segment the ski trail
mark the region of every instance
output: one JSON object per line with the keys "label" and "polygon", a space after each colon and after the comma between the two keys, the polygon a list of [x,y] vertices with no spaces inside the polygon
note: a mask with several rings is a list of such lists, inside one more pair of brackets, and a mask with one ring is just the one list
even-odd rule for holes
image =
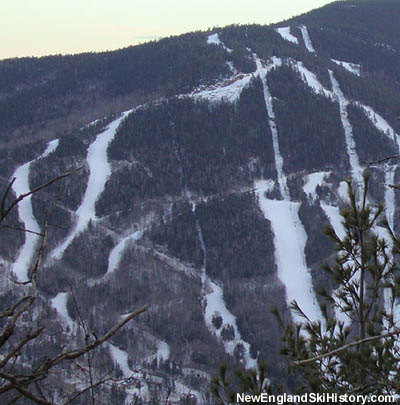
{"label": "ski trail", "polygon": [[[328,218],[328,219],[336,234],[342,240],[346,235],[345,229],[343,225],[343,219],[341,215],[340,216],[340,211],[338,207],[329,205],[321,201],[320,200],[320,205],[323,210]],[[344,313],[343,313],[338,305],[334,306],[335,315],[336,319],[344,324],[346,327],[351,325],[351,319]],[[332,292],[332,296],[335,300],[335,302],[338,302],[336,295],[340,293],[340,287]]]}
{"label": "ski trail", "polygon": [[297,37],[293,36],[290,31],[290,26],[286,27],[276,28],[275,30],[284,40],[297,44],[299,43]]}
{"label": "ski trail", "polygon": [[356,105],[360,107],[370,121],[376,128],[380,132],[386,136],[391,140],[392,140],[395,146],[400,154],[400,137],[382,116],[377,113],[373,108],[363,104],[359,102],[355,102]]}
{"label": "ski trail", "polygon": [[65,292],[60,292],[52,299],[50,301],[51,306],[55,309],[62,321],[65,327],[68,328],[71,334],[75,334],[77,330],[77,326],[70,316],[68,312],[67,306],[68,296],[69,294]]}
{"label": "ski trail", "polygon": [[[257,67],[257,73],[262,81],[269,125],[271,129],[275,159],[275,163],[280,191],[283,201],[276,201],[267,199],[261,183],[256,181],[255,187],[258,191],[258,201],[265,218],[270,221],[274,235],[275,255],[279,278],[285,286],[288,306],[293,301],[297,302],[301,308],[312,321],[324,321],[314,292],[311,276],[305,262],[305,250],[307,235],[298,215],[300,203],[291,202],[286,176],[283,169],[283,158],[280,152],[278,133],[276,126],[271,94],[268,87],[267,80],[268,72],[275,67],[281,65],[281,59],[273,58],[272,62],[265,68],[259,58],[253,54]],[[292,311],[296,321],[303,321],[298,314]]]}
{"label": "ski trail", "polygon": [[[107,343],[113,362],[119,367],[122,372],[125,382],[123,383],[127,396],[125,400],[125,404],[128,405],[134,402],[136,396],[142,399],[142,400],[149,401],[150,397],[149,388],[146,379],[142,373],[131,370],[128,363],[128,353],[111,344],[112,343]],[[136,380],[140,381],[139,389],[136,386]],[[131,384],[134,387],[130,387]]]}
{"label": "ski trail", "polygon": [[335,94],[331,91],[325,88],[320,82],[317,78],[315,74],[307,69],[302,62],[292,62],[290,65],[296,70],[300,73],[301,78],[315,93],[320,94],[331,100],[335,98]]}
{"label": "ski trail", "polygon": [[[243,346],[243,358],[244,364],[247,369],[257,367],[257,360],[253,359],[250,354],[250,345],[242,339],[237,325],[236,318],[228,309],[224,300],[222,288],[212,281],[208,275],[206,270],[207,256],[207,251],[203,237],[201,226],[196,214],[196,206],[193,202],[193,213],[196,219],[196,226],[201,247],[203,252],[202,281],[202,290],[205,322],[207,327],[211,333],[216,335],[218,341],[223,343],[226,353],[233,356],[238,345]],[[233,340],[224,340],[221,332],[227,328],[232,328],[234,335]],[[222,323],[218,330],[212,321],[214,317],[222,317]]]}
{"label": "ski trail", "polygon": [[[395,173],[398,167],[397,165],[390,165],[386,164],[385,167],[384,204],[385,202],[385,213],[389,226],[393,231],[394,227],[394,217],[396,208],[395,199],[395,193],[394,189],[388,186],[395,183]],[[378,229],[378,236],[385,239],[388,244],[388,249],[390,253],[393,247],[393,243],[391,238],[387,230],[379,227],[376,227],[381,229],[381,231]],[[400,305],[399,300],[400,299],[396,298],[393,304],[393,318],[394,322],[398,325],[400,321]],[[384,297],[385,307],[386,311],[390,313],[392,305],[391,292],[389,289],[385,289],[384,293]],[[393,261],[393,257],[391,253],[388,254]]]}
{"label": "ski trail", "polygon": [[[24,232],[25,240],[24,244],[19,251],[16,261],[12,264],[12,271],[15,275],[18,282],[24,282],[28,280],[28,271],[38,243],[41,236],[28,232]],[[17,197],[31,191],[29,184],[29,176],[31,164],[35,161],[46,157],[55,151],[58,146],[59,139],[49,142],[45,151],[37,158],[32,160],[17,168],[12,177],[15,178],[12,188]],[[22,200],[17,206],[19,219],[22,223],[24,228],[33,232],[40,233],[40,227],[33,214],[31,199],[31,195]]]}
{"label": "ski trail", "polygon": [[332,101],[336,99],[339,101],[342,123],[345,130],[347,150],[352,156],[349,155],[352,170],[357,172],[360,169],[357,155],[355,149],[355,143],[353,138],[351,125],[348,119],[347,108],[348,104],[353,103],[361,109],[370,121],[376,128],[380,132],[392,140],[395,146],[400,153],[400,137],[382,116],[376,112],[373,108],[358,101],[352,100],[351,101],[345,98],[342,91],[331,70],[329,70],[333,91],[328,90],[320,83],[315,74],[307,69],[302,62],[292,62],[291,64],[300,74],[300,76],[304,82],[318,94],[321,94]]}
{"label": "ski trail", "polygon": [[100,279],[103,281],[107,280],[114,271],[118,269],[124,251],[127,246],[129,241],[136,241],[142,238],[144,230],[139,230],[123,238],[111,251],[108,260],[108,266],[106,274]]}
{"label": "ski trail", "polygon": [[303,25],[299,26],[299,27],[301,31],[304,43],[307,50],[311,53],[315,53],[315,50],[312,44],[312,42],[309,35],[307,27]]}
{"label": "ski trail", "polygon": [[193,91],[189,96],[196,100],[199,99],[205,99],[211,102],[219,102],[224,101],[232,103],[236,102],[240,97],[243,90],[250,85],[251,80],[254,76],[251,74],[244,74],[240,73],[235,75],[228,79],[206,88],[199,88]]}
{"label": "ski trail", "polygon": [[111,167],[107,158],[107,150],[108,146],[113,139],[121,122],[132,110],[123,113],[118,119],[111,122],[104,131],[97,136],[95,141],[88,148],[87,160],[90,173],[86,190],[82,202],[76,212],[77,220],[75,225],[72,230],[63,242],[52,251],[50,255],[50,259],[61,259],[65,250],[70,244],[75,237],[85,230],[90,220],[96,220],[95,209],[95,203],[100,196],[104,189],[106,182],[111,174]]}
{"label": "ski trail", "polygon": [[216,33],[208,36],[207,41],[208,44],[213,44],[218,46],[222,46],[227,52],[231,53],[232,51],[233,50],[225,46],[223,42],[220,40],[219,35],[220,34]]}
{"label": "ski trail", "polygon": [[270,70],[278,66],[281,66],[281,60],[277,58],[273,59],[271,64],[264,68],[261,61],[254,53],[253,55],[257,68],[256,74],[260,77],[263,85],[264,94],[264,98],[268,116],[268,122],[271,130],[275,160],[275,165],[277,173],[277,178],[281,195],[284,200],[290,200],[289,191],[287,184],[287,179],[283,170],[283,158],[280,151],[277,127],[275,123],[275,115],[272,103],[272,97],[267,84],[267,75]]}
{"label": "ski trail", "polygon": [[347,153],[349,158],[351,169],[352,178],[355,183],[355,191],[358,191],[359,196],[362,189],[363,181],[363,170],[360,165],[355,143],[353,135],[353,130],[350,122],[348,118],[347,107],[349,102],[344,96],[337,81],[336,80],[331,70],[329,70],[329,73],[332,85],[333,91],[336,96],[339,103],[341,119],[345,134],[346,146]]}
{"label": "ski trail", "polygon": [[356,76],[360,76],[361,74],[361,69],[359,64],[358,64],[331,59],[331,61],[332,61],[338,65],[341,66],[348,71],[356,75]]}
{"label": "ski trail", "polygon": [[[298,215],[298,211],[300,207],[300,203],[280,200],[270,200],[265,195],[265,191],[256,182],[255,187],[257,191],[259,205],[264,216],[271,224],[274,236],[275,254],[275,259],[279,278],[286,288],[286,296],[288,307],[294,299],[311,321],[324,321],[314,292],[311,276],[307,267],[304,254],[307,238],[306,233]],[[304,322],[305,319],[292,310],[292,316],[296,322]]]}

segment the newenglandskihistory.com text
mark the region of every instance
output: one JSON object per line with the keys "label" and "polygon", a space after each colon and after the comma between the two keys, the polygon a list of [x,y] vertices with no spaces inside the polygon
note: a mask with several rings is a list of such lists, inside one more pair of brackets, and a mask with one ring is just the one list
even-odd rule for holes
{"label": "newenglandskihistory.com text", "polygon": [[326,394],[308,393],[301,395],[297,395],[283,394],[275,395],[264,393],[258,395],[240,394],[235,395],[237,403],[266,403],[279,405],[283,405],[288,403],[299,404],[327,403],[338,404],[352,404],[354,403],[363,405],[368,404],[374,404],[395,403],[396,399],[395,396],[389,395],[372,395],[339,394],[333,393]]}

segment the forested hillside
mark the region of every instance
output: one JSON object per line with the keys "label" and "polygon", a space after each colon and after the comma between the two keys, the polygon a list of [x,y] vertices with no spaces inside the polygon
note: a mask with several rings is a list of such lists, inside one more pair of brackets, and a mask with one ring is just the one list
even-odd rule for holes
{"label": "forested hillside", "polygon": [[[353,182],[356,193],[361,191],[362,173],[367,168],[371,174],[368,202],[375,207],[384,202],[388,221],[396,232],[399,228],[399,194],[390,186],[399,182],[398,160],[375,161],[400,153],[400,53],[399,2],[391,0],[350,0],[337,2],[273,26],[236,25],[183,35],[111,52],[0,60],[0,146],[1,184],[4,190],[15,176],[8,201],[62,174],[81,167],[76,173],[34,194],[8,216],[0,234],[1,292],[0,303],[5,307],[20,297],[39,246],[39,235],[47,221],[48,232],[38,279],[38,298],[31,314],[18,325],[19,337],[27,333],[32,325],[46,325],[45,332],[16,359],[15,367],[23,371],[36,366],[37,356],[48,356],[85,340],[85,333],[98,337],[134,309],[149,304],[150,308],[132,321],[92,355],[97,376],[111,375],[121,380],[95,388],[103,403],[128,404],[162,403],[213,404],[208,385],[223,361],[230,367],[254,368],[259,358],[267,362],[270,382],[292,393],[300,382],[296,375],[288,375],[286,359],[278,354],[282,331],[269,309],[277,305],[284,321],[300,321],[299,315],[290,309],[290,302],[295,299],[314,322],[322,319],[317,291],[323,285],[329,294],[337,287],[321,269],[321,264],[334,258],[334,243],[321,232],[324,224],[330,223],[338,234],[343,231],[339,211],[348,202],[346,178]],[[52,404],[89,382],[89,375],[81,372],[84,362],[59,367],[43,393]],[[89,404],[89,391],[73,403]],[[9,228],[38,229],[34,236]],[[32,392],[38,393],[39,387],[30,384]]]}

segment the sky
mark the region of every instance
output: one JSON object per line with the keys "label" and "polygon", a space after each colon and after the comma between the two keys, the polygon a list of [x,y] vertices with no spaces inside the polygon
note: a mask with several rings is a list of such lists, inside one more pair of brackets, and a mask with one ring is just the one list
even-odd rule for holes
{"label": "sky", "polygon": [[277,22],[322,6],[333,0],[67,0],[14,0],[4,2],[1,7],[0,42],[0,59],[27,56],[40,56],[52,54],[68,54],[92,51],[112,50],[145,42],[150,40],[197,30],[205,30],[209,28],[231,24],[257,23],[266,24]]}

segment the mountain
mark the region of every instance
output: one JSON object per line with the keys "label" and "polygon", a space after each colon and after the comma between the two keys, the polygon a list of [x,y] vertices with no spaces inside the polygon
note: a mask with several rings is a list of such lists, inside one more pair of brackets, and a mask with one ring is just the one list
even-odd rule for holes
{"label": "mountain", "polygon": [[[160,401],[170,393],[170,399],[196,403],[209,405],[208,383],[221,362],[253,368],[259,358],[267,362],[271,381],[290,390],[296,386],[296,378],[287,375],[285,360],[278,355],[281,331],[269,310],[277,304],[285,319],[300,319],[287,308],[294,298],[313,321],[321,318],[316,291],[320,285],[334,288],[320,267],[333,254],[333,245],[322,233],[323,224],[330,222],[339,235],[342,231],[339,212],[347,200],[344,178],[351,178],[356,191],[360,190],[364,168],[372,173],[369,199],[372,204],[385,203],[388,222],[398,231],[400,198],[389,185],[400,181],[397,160],[373,163],[386,157],[399,154],[400,112],[400,3],[396,0],[342,0],[273,26],[236,25],[193,33],[106,53],[0,60],[0,160],[3,190],[14,176],[13,196],[22,194],[60,174],[82,166],[79,172],[31,196],[8,219],[10,226],[40,231],[46,218],[49,225],[43,265],[38,275],[39,299],[31,318],[22,329],[33,323],[46,323],[46,332],[18,361],[33,364],[37,358],[84,339],[80,325],[83,319],[89,332],[99,335],[133,309],[149,303],[150,307],[97,352],[93,361],[98,372],[134,378],[130,384],[103,388],[103,403],[123,404],[136,399]],[[0,242],[2,305],[19,297],[22,288],[9,281],[13,277],[23,282],[39,241],[38,235],[3,229]],[[60,370],[63,387],[75,386],[82,377],[73,366]]]}

